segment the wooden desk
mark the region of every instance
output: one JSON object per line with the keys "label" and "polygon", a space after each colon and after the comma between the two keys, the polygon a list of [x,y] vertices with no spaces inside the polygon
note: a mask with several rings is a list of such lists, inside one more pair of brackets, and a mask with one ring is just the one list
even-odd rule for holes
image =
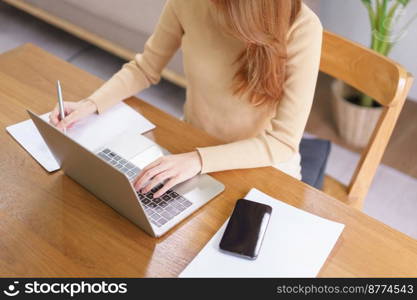
{"label": "wooden desk", "polygon": [[[323,217],[346,224],[346,228],[320,273],[321,277],[368,276],[417,276],[417,241],[379,222],[272,168],[221,172],[212,175],[225,184],[226,191],[176,227],[161,239],[152,238],[60,172],[48,174],[5,132],[4,127],[29,118],[24,109],[29,108],[38,114],[49,111],[56,104],[55,85],[57,79],[61,80],[66,100],[78,100],[88,95],[103,83],[99,79],[59,59],[32,45],[28,44],[0,55],[0,136],[1,142],[0,179],[0,276],[108,276],[151,277],[177,276],[200,250],[229,216],[236,200],[244,195],[253,187],[296,207]],[[157,128],[154,132],[156,141],[174,153],[189,151],[195,147],[216,144],[215,140],[204,133],[135,98],[130,98],[126,102],[156,124]]]}

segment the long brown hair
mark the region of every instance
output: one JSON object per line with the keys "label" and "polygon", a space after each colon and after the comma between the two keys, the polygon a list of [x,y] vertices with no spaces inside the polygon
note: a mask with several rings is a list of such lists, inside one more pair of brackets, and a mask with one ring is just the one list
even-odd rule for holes
{"label": "long brown hair", "polygon": [[287,57],[286,37],[289,30],[301,8],[302,0],[212,0],[216,6],[218,20],[231,35],[245,43],[246,48],[237,58],[235,62],[240,65],[234,77],[233,86],[234,93],[239,95],[248,94],[251,102],[255,105],[266,103],[277,103],[282,95],[286,72],[285,68]]}

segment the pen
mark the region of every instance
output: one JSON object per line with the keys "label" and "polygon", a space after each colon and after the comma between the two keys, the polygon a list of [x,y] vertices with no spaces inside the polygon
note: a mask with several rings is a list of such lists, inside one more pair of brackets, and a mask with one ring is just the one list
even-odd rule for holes
{"label": "pen", "polygon": [[[58,99],[59,113],[60,121],[64,119],[65,118],[64,105],[63,101],[61,85],[59,80],[57,80],[57,91]],[[66,130],[64,128],[64,134]]]}

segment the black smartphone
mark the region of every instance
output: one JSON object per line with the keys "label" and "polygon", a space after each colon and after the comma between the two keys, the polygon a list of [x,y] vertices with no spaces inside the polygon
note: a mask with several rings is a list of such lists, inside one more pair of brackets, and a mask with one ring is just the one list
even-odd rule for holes
{"label": "black smartphone", "polygon": [[244,199],[239,199],[236,204],[228,223],[220,243],[220,249],[229,253],[233,254],[254,260],[258,256],[261,246],[270,218],[273,209],[267,205]]}

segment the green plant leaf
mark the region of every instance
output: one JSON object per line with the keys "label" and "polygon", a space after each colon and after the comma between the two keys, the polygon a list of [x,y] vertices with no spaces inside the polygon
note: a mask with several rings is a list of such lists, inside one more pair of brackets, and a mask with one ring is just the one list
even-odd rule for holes
{"label": "green plant leaf", "polygon": [[[371,48],[375,51],[387,56],[390,52],[393,46],[396,44],[397,40],[390,39],[390,35],[392,34],[392,28],[394,25],[396,16],[402,16],[397,13],[401,5],[404,9],[410,2],[410,0],[361,0],[362,3],[368,11],[372,34],[372,39]],[[372,98],[366,95],[361,95],[361,106],[372,106],[373,100]],[[405,33],[407,29],[417,18],[417,13],[400,31],[401,35]]]}
{"label": "green plant leaf", "polygon": [[376,18],[374,9],[373,9],[371,0],[361,0],[364,6],[367,8],[369,16],[371,27],[373,31],[376,27]]}
{"label": "green plant leaf", "polygon": [[400,4],[400,3],[398,0],[391,8],[389,11],[388,15],[389,16],[387,17],[392,19],[394,16]]}

